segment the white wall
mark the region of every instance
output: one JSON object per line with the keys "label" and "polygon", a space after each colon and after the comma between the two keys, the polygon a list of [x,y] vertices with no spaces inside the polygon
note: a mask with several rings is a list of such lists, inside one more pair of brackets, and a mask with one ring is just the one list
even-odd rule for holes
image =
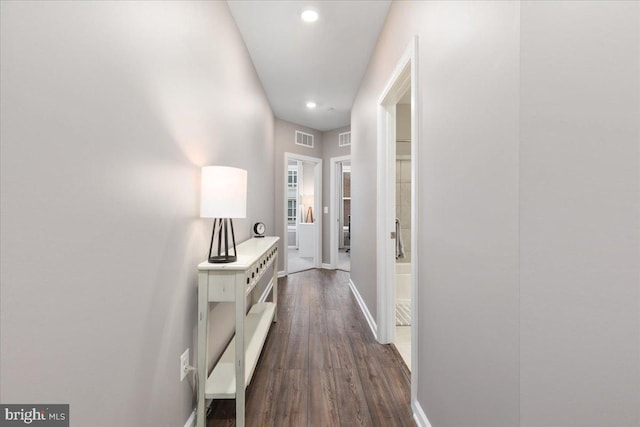
{"label": "white wall", "polygon": [[519,5],[513,2],[398,2],[393,5],[352,111],[353,205],[352,277],[372,314],[376,308],[376,272],[371,262],[375,257],[376,131],[376,103],[397,62],[414,34],[420,34],[419,55],[422,110],[419,119],[422,137],[418,162],[421,172],[421,184],[420,257],[415,259],[424,273],[417,293],[421,319],[418,328],[418,398],[433,426],[512,426],[518,424],[518,266],[517,141]]}
{"label": "white wall", "polygon": [[520,331],[521,425],[526,426],[554,425],[571,426],[640,426],[640,306],[640,252],[639,99],[640,81],[639,52],[640,2],[566,2],[561,4],[523,1],[521,20],[520,201]]}
{"label": "white wall", "polygon": [[377,100],[411,37],[419,35],[420,133],[420,225],[418,302],[421,316],[418,328],[418,400],[433,426],[596,425],[639,426],[640,377],[638,360],[639,318],[639,167],[638,162],[639,4],[635,2],[504,2],[429,2],[394,2],[352,110],[353,206],[352,278],[373,316],[376,309],[375,233]]}
{"label": "white wall", "polygon": [[[183,426],[193,405],[191,385],[178,379],[179,355],[189,346],[194,364],[196,313],[196,266],[207,254],[211,222],[199,218],[199,178],[201,165],[218,164],[247,168],[249,183],[248,219],[235,222],[239,242],[248,237],[251,223],[262,219],[272,231],[274,226],[274,119],[263,90],[225,2],[1,2],[1,221],[0,392],[3,403],[70,402],[72,425],[111,426]],[[219,305],[211,311],[216,332],[211,336],[214,354],[231,334],[233,309]]]}

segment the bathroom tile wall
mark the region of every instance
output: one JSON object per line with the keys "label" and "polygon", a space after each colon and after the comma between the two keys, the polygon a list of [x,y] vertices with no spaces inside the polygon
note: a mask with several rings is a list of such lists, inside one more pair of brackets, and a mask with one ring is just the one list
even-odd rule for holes
{"label": "bathroom tile wall", "polygon": [[400,262],[411,262],[411,159],[405,156],[396,159],[396,217],[400,220],[401,228],[401,234],[404,246],[405,257],[397,260]]}

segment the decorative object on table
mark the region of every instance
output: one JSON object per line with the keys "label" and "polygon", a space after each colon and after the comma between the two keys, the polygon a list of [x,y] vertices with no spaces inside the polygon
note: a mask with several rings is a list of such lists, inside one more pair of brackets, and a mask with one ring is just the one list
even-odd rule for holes
{"label": "decorative object on table", "polygon": [[254,237],[259,238],[263,238],[266,230],[264,223],[260,222],[256,222],[253,227]]}
{"label": "decorative object on table", "polygon": [[312,223],[314,222],[313,211],[312,207],[310,206],[307,211],[305,219],[306,224],[307,223]]}
{"label": "decorative object on table", "polygon": [[[201,195],[200,216],[204,218],[214,218],[213,228],[208,259],[208,263],[228,263],[237,261],[235,238],[232,218],[246,218],[247,186],[247,171],[242,169],[223,166],[207,166],[202,168],[201,181]],[[217,239],[217,251],[213,254],[214,244]]]}

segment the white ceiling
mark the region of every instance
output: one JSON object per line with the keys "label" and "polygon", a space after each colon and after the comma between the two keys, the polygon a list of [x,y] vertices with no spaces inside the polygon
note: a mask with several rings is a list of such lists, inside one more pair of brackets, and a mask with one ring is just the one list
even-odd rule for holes
{"label": "white ceiling", "polygon": [[[281,119],[322,131],[334,129],[349,125],[351,107],[388,11],[390,1],[383,0],[363,1],[266,1],[228,0],[229,6],[245,42],[275,115]],[[319,20],[313,23],[305,23],[300,18],[301,12],[309,7],[319,12]],[[314,101],[318,106],[312,110],[305,107],[307,101]]]}

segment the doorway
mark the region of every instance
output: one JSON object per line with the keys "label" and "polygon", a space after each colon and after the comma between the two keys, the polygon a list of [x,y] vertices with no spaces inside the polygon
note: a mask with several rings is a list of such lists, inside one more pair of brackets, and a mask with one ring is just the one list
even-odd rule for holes
{"label": "doorway", "polygon": [[[378,162],[377,167],[378,179],[377,202],[377,305],[378,341],[386,344],[395,343],[411,371],[411,390],[412,408],[417,398],[417,359],[418,355],[417,334],[419,323],[418,287],[419,279],[419,246],[417,241],[420,200],[416,197],[419,193],[419,129],[416,119],[419,115],[417,76],[418,72],[417,56],[418,48],[418,38],[414,37],[399,61],[378,101]],[[399,308],[407,304],[410,310],[398,314]],[[404,353],[399,342],[398,338],[405,343]]]}
{"label": "doorway", "polygon": [[284,180],[284,226],[287,249],[284,259],[284,267],[286,274],[294,273],[320,267],[321,263],[321,218],[319,214],[322,203],[322,159],[291,153],[285,153],[284,158],[285,169]]}
{"label": "doorway", "polygon": [[412,208],[411,187],[411,172],[412,168],[411,145],[411,108],[410,87],[396,105],[395,126],[396,140],[395,161],[395,199],[395,228],[395,334],[394,343],[408,368],[411,370],[411,335],[412,313],[411,286],[411,231],[413,227],[411,215]]}
{"label": "doorway", "polygon": [[330,174],[331,172],[330,185],[331,208],[330,217],[330,260],[331,268],[346,271],[350,271],[351,244],[351,155],[335,157],[330,158]]}

